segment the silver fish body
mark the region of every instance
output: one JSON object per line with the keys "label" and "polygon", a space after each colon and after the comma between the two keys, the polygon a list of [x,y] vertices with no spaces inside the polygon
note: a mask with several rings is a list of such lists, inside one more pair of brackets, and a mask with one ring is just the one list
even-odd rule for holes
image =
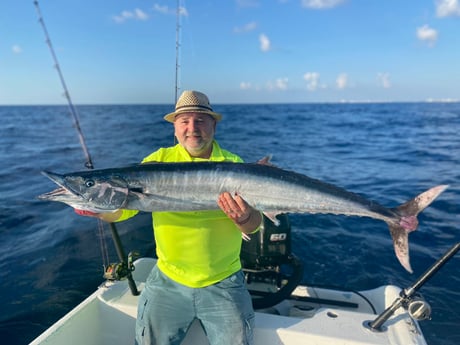
{"label": "silver fish body", "polygon": [[436,186],[421,194],[410,201],[396,208],[388,208],[342,188],[311,178],[305,175],[281,169],[270,165],[248,163],[205,162],[201,163],[150,163],[126,167],[75,172],[61,175],[48,172],[43,173],[63,188],[39,196],[40,199],[64,202],[73,207],[98,212],[108,212],[118,209],[133,209],[147,212],[213,210],[219,209],[217,203],[218,196],[223,192],[237,193],[243,197],[250,205],[266,214],[271,220],[280,213],[319,213],[368,217],[381,220],[388,224],[393,240],[396,254],[402,265],[411,272],[408,251],[408,233],[416,229],[418,225],[416,216],[448,187],[444,185]]}

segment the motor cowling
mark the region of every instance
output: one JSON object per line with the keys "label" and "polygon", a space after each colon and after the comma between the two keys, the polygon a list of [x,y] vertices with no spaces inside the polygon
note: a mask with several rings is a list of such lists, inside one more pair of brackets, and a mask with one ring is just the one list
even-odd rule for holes
{"label": "motor cowling", "polygon": [[291,226],[287,215],[278,215],[277,218],[279,225],[275,225],[271,220],[264,216],[263,224],[258,232],[250,235],[250,241],[243,241],[240,257],[244,268],[253,269],[265,268],[268,266],[277,266],[289,262],[291,254]]}

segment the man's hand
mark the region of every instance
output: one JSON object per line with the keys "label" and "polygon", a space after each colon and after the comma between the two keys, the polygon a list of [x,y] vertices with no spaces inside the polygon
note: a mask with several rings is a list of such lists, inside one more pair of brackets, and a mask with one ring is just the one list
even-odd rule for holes
{"label": "man's hand", "polygon": [[75,213],[82,216],[93,217],[99,218],[97,217],[101,214],[86,210],[74,209]]}
{"label": "man's hand", "polygon": [[114,222],[118,220],[121,216],[122,214],[122,210],[120,209],[113,212],[102,213],[98,213],[90,211],[77,209],[74,209],[75,213],[82,216],[92,217],[100,219],[107,222]]}
{"label": "man's hand", "polygon": [[252,232],[260,226],[262,219],[260,212],[255,209],[248,204],[240,195],[236,194],[233,196],[229,192],[225,192],[219,195],[218,204],[222,210],[243,232],[248,233]]}

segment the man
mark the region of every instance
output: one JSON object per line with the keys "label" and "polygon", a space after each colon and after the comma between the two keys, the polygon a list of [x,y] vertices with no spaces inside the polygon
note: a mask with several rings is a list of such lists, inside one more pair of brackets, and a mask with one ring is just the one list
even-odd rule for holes
{"label": "man", "polygon": [[[217,202],[222,211],[184,212],[153,212],[152,216],[158,259],[157,264],[150,274],[139,299],[136,327],[136,343],[161,345],[172,344],[180,344],[192,322],[196,319],[200,321],[211,345],[249,345],[253,343],[254,314],[250,296],[246,288],[239,258],[242,234],[248,234],[257,231],[262,221],[261,213],[249,205],[238,195],[232,195],[230,191],[221,194]],[[172,147],[161,148],[145,158],[142,162],[191,162],[220,161],[243,162],[240,157],[221,148],[214,138],[217,123],[223,116],[213,111],[206,95],[197,91],[184,91],[178,100],[174,112],[168,114],[164,117],[166,121],[173,123],[178,144]],[[110,222],[125,220],[135,215],[138,211],[122,210],[106,214],[92,214],[76,210],[78,214],[94,216]]]}

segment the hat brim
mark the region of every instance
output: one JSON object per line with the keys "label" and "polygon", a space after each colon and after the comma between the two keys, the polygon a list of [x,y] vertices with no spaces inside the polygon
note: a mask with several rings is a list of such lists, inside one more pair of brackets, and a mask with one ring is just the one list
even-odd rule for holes
{"label": "hat brim", "polygon": [[189,110],[177,111],[168,114],[164,116],[164,119],[169,122],[174,123],[177,116],[181,114],[188,113],[202,113],[207,114],[211,116],[218,122],[222,119],[222,115],[218,113],[207,110],[199,109],[195,110],[187,109]]}

